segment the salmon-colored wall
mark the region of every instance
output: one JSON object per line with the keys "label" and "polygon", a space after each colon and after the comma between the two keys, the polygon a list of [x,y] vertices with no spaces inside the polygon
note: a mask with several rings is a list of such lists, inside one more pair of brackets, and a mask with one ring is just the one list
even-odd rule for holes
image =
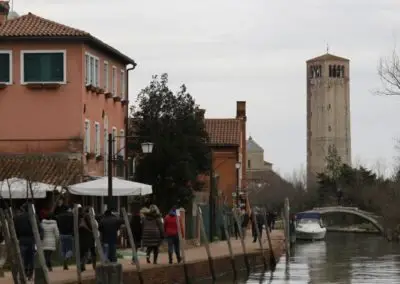
{"label": "salmon-colored wall", "polygon": [[[0,91],[0,127],[1,139],[39,139],[70,138],[79,135],[81,128],[82,111],[81,104],[81,94],[80,89],[83,82],[81,59],[82,48],[80,45],[66,44],[32,44],[16,43],[12,44],[2,43],[1,50],[12,50],[12,78],[13,84]],[[21,50],[66,50],[67,58],[67,73],[66,71],[67,84],[63,85],[58,89],[42,90],[32,90],[21,84]]]}
{"label": "salmon-colored wall", "polygon": [[[105,95],[99,95],[93,92],[86,90],[85,84],[82,84],[82,103],[86,106],[86,110],[82,118],[81,124],[84,128],[85,119],[89,119],[91,126],[91,140],[91,152],[94,152],[95,142],[95,121],[100,124],[101,155],[104,155],[104,147],[108,147],[104,138],[104,124],[103,111],[108,120],[108,133],[112,133],[112,128],[116,127],[117,131],[117,135],[120,135],[120,131],[125,129],[125,118],[128,105],[123,106],[121,102],[112,100],[112,98],[106,99]],[[109,73],[109,80],[108,85],[111,90],[112,72],[112,68],[114,65],[117,69],[116,83],[117,89],[117,95],[121,94],[121,69],[125,70],[125,94],[127,89],[126,87],[127,81],[126,66],[123,64],[88,46],[84,46],[82,54],[82,67],[85,71],[85,54],[88,53],[99,58],[100,82],[100,87],[104,86],[105,75],[104,66],[104,61],[108,61]],[[104,175],[104,162],[97,162],[93,160],[89,160],[88,174],[97,175]],[[125,152],[120,147],[120,138],[117,138],[117,151],[121,154]],[[83,81],[85,76],[83,72]],[[83,129],[82,135],[84,135],[84,131]]]}
{"label": "salmon-colored wall", "polygon": [[[4,140],[24,139],[28,140],[59,139],[69,139],[78,137],[85,138],[85,119],[90,120],[91,152],[94,152],[95,142],[95,121],[100,124],[101,155],[104,155],[104,135],[103,110],[108,119],[108,132],[112,133],[112,128],[116,127],[119,136],[121,129],[125,130],[125,120],[128,106],[111,98],[107,99],[104,94],[98,94],[86,90],[85,81],[85,56],[87,52],[99,58],[100,87],[104,87],[104,60],[109,62],[109,85],[111,89],[112,65],[117,67],[116,81],[117,95],[121,95],[121,69],[126,70],[126,65],[84,44],[34,43],[36,44],[20,42],[11,44],[2,44],[0,50],[12,50],[12,79],[13,83],[0,91],[0,152],[22,153],[27,151],[38,152],[60,151],[60,147],[54,145],[66,143],[48,141],[34,142],[23,141],[19,142]],[[21,84],[20,66],[21,50],[65,50],[67,66],[66,71],[67,84],[63,85],[58,89],[46,89],[32,90]],[[103,163],[90,160],[86,169],[88,174],[103,175]],[[127,88],[127,73],[125,70],[125,95],[128,99]]]}

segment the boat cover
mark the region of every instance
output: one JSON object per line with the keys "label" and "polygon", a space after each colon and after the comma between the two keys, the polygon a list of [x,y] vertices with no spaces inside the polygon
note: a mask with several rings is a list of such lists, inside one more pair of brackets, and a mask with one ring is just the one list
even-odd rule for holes
{"label": "boat cover", "polygon": [[304,219],[319,219],[321,218],[321,214],[317,212],[301,212],[296,214],[296,218],[297,220]]}

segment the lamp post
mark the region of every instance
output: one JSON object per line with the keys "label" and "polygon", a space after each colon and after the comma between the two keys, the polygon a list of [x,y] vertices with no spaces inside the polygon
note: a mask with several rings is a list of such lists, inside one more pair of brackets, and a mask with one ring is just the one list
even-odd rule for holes
{"label": "lamp post", "polygon": [[239,172],[241,167],[241,163],[240,162],[236,162],[235,166],[236,170],[237,183],[236,190],[236,207],[239,209],[240,198],[239,197],[240,190],[239,189],[239,176],[240,178]]}
{"label": "lamp post", "polygon": [[[127,139],[132,138],[137,138],[139,137],[129,136],[117,136],[113,137],[113,136],[110,132],[108,135],[108,162],[107,160],[108,166],[108,200],[107,209],[111,210],[113,205],[112,196],[113,198],[113,181],[112,179],[113,175],[113,171],[112,167],[113,165],[112,161],[114,156],[113,149],[113,143],[115,138],[119,137]],[[141,143],[142,153],[147,154],[152,153],[154,145],[153,143],[149,142],[148,142]],[[125,148],[121,148],[118,152],[124,149]],[[118,153],[115,154],[116,156]]]}

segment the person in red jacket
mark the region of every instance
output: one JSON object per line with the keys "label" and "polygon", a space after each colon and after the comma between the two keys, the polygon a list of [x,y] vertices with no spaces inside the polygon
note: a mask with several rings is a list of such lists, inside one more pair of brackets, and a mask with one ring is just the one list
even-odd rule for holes
{"label": "person in red jacket", "polygon": [[[168,249],[169,263],[172,264],[173,262],[173,252],[175,252],[177,258],[177,262],[179,263],[181,262],[180,249],[180,244],[178,232],[177,217],[176,211],[176,207],[173,207],[169,213],[164,219],[164,228],[166,239],[167,237]],[[183,238],[183,233],[181,219],[179,218],[182,236]]]}

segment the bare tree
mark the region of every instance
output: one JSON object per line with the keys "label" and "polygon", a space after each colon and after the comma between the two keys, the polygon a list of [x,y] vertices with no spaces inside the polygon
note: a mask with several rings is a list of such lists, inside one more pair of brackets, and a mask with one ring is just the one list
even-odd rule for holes
{"label": "bare tree", "polygon": [[376,94],[381,95],[391,96],[396,95],[400,95],[400,59],[398,54],[396,48],[394,48],[390,56],[382,57],[379,62],[378,69],[378,74],[381,80],[382,84],[381,89],[375,91]]}

